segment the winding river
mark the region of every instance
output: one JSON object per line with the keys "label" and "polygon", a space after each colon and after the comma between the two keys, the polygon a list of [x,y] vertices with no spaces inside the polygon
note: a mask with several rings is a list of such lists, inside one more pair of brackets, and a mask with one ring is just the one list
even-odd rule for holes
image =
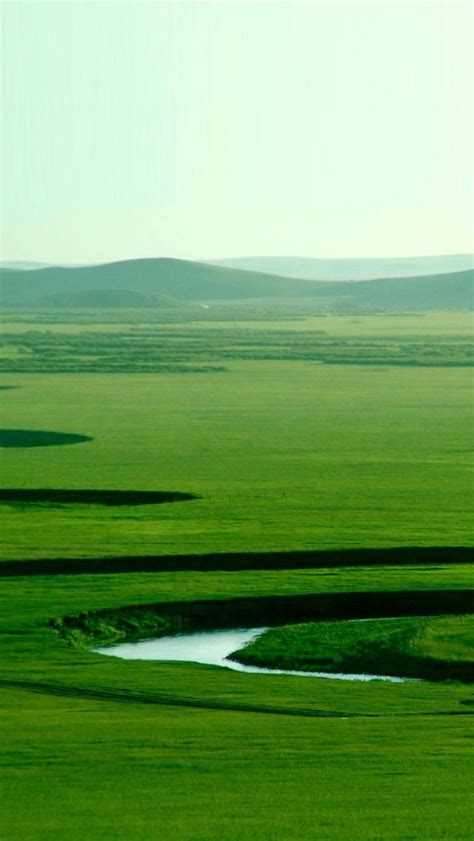
{"label": "winding river", "polygon": [[360,681],[382,680],[397,683],[405,682],[405,679],[399,677],[362,674],[353,674],[281,670],[250,666],[228,659],[229,655],[237,651],[250,641],[265,632],[268,628],[261,628],[220,630],[172,635],[93,649],[97,653],[132,660],[156,660],[160,661],[189,662],[224,667],[242,672],[285,675],[291,675],[341,680]]}

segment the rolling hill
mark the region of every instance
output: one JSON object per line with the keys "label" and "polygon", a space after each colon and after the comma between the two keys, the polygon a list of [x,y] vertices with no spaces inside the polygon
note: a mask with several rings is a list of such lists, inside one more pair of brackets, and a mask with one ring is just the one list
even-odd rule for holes
{"label": "rolling hill", "polygon": [[91,301],[94,293],[103,297],[107,291],[117,298],[119,294],[149,296],[163,295],[182,302],[270,299],[309,299],[320,302],[322,309],[390,309],[394,310],[453,309],[472,309],[474,270],[402,278],[398,277],[355,282],[334,283],[290,278],[173,259],[146,259],[78,268],[48,268],[30,272],[7,270],[0,271],[3,304],[9,306],[46,306],[45,301],[51,302],[51,296],[57,296],[55,305],[68,306],[63,302],[77,300],[72,306],[86,306],[77,302],[87,292],[87,300]]}
{"label": "rolling hill", "polygon": [[0,270],[3,303],[12,304],[37,305],[39,299],[47,295],[60,292],[69,294],[94,289],[136,290],[148,294],[163,294],[182,301],[250,298],[255,297],[287,297],[293,293],[288,291],[288,279],[258,273],[235,270],[188,261],[164,258],[125,261],[101,265],[75,268],[51,267],[32,272],[21,272],[14,270]]}
{"label": "rolling hill", "polygon": [[474,306],[474,270],[424,276],[401,278],[388,278],[350,283],[344,282],[338,283],[337,286],[331,285],[333,290],[337,290],[337,296],[333,296],[333,304],[345,305],[349,309],[354,305],[361,308],[399,310],[458,309],[472,310]]}
{"label": "rolling hill", "polygon": [[279,256],[258,256],[205,261],[210,264],[231,268],[269,273],[287,277],[312,280],[341,281],[378,279],[385,277],[410,277],[460,271],[474,268],[474,254],[458,254],[401,258],[370,258],[324,259],[305,257]]}
{"label": "rolling hill", "polygon": [[[289,256],[257,256],[203,260],[198,261],[205,264],[294,278],[298,279],[336,281],[365,280],[387,277],[411,277],[460,271],[474,268],[474,254],[449,254],[408,257],[380,258],[320,258]],[[0,261],[0,269],[14,269],[24,271],[32,271],[47,268],[77,268],[96,265],[106,265],[107,261],[100,263],[57,263],[22,261]]]}

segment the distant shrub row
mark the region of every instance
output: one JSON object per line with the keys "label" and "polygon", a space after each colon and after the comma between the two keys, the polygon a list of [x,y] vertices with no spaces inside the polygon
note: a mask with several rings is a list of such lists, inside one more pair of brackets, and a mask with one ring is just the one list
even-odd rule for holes
{"label": "distant shrub row", "polygon": [[210,325],[201,327],[147,324],[134,326],[126,325],[120,330],[80,329],[75,332],[31,329],[6,334],[0,338],[0,370],[14,372],[128,372],[183,373],[224,371],[226,362],[233,360],[295,360],[334,365],[391,365],[437,367],[466,367],[474,364],[474,349],[468,337],[405,335],[395,337],[377,336],[331,335],[322,330],[259,329],[251,326],[219,327]]}

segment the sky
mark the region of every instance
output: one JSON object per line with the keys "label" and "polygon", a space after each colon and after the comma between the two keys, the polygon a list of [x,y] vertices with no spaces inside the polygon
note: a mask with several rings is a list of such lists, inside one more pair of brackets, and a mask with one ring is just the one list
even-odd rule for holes
{"label": "sky", "polygon": [[2,259],[62,262],[88,262],[159,256],[198,259],[251,255],[294,255],[320,257],[402,256],[468,252],[472,250],[474,176],[473,170],[472,4],[468,2],[229,2],[16,2],[3,4]]}

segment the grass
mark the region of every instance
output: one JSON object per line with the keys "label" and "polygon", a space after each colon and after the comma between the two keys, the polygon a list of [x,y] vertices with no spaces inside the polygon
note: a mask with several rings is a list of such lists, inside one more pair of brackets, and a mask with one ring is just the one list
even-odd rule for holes
{"label": "grass", "polygon": [[[146,638],[184,632],[232,628],[277,625],[319,619],[344,619],[373,617],[408,616],[413,623],[418,621],[412,617],[431,613],[438,614],[444,612],[459,614],[469,609],[472,589],[440,589],[424,590],[416,589],[372,590],[341,592],[325,587],[320,575],[318,593],[290,593],[274,595],[249,594],[240,597],[171,602],[103,609],[50,620],[48,624],[57,630],[63,639],[77,647],[84,648],[127,640]],[[278,649],[276,656],[281,655],[286,645],[281,631],[274,636],[272,632],[267,644],[267,638],[251,652],[271,652],[274,641]],[[296,641],[288,650],[288,662],[296,655],[298,639],[304,641],[309,629],[300,627],[291,638]],[[469,647],[469,626],[465,624],[466,636],[465,648]],[[373,642],[377,632],[377,623],[369,641]],[[308,643],[314,647],[316,631]],[[366,634],[374,627],[370,618]],[[343,576],[337,576],[339,586],[343,584]],[[387,620],[390,629],[394,620]],[[388,629],[383,625],[382,636]]]}
{"label": "grass", "polygon": [[474,682],[474,615],[465,616],[417,617],[361,621],[353,620],[301,624],[272,629],[248,644],[233,655],[233,659],[246,664],[271,668],[296,670],[356,673],[361,672],[373,674],[437,680],[452,679]]}
{"label": "grass", "polygon": [[[81,315],[78,311],[72,325],[61,312],[49,311],[49,324],[42,323],[47,313],[31,314],[31,325],[37,329],[22,329],[11,314],[5,314],[14,320],[4,331],[0,341],[0,370],[6,372],[93,373],[162,373],[224,372],[231,360],[299,360],[328,365],[365,365],[421,367],[468,367],[474,365],[474,354],[471,331],[472,317],[466,313],[456,313],[442,321],[432,313],[424,313],[415,319],[411,316],[341,317],[331,315],[284,321],[276,318],[266,322],[220,322],[221,313],[237,317],[242,314],[229,307],[209,312],[207,322],[201,323],[202,307],[184,323],[167,323],[167,311],[162,322],[155,321],[153,309],[144,313],[140,323],[124,314],[122,324],[89,323],[80,330]],[[390,321],[398,322],[400,330],[390,329]],[[459,324],[459,333],[453,330]]]}
{"label": "grass", "polygon": [[[459,703],[473,697],[471,688],[461,686],[403,685],[391,693],[384,684],[374,687],[338,685],[336,689],[323,680],[316,688],[308,680],[246,675],[211,667],[130,662],[116,660],[72,647],[50,626],[50,620],[73,615],[86,617],[105,610],[122,612],[124,605],[162,605],[162,613],[178,601],[189,604],[191,610],[196,601],[208,600],[222,604],[222,612],[227,612],[229,600],[324,595],[346,593],[354,600],[358,594],[387,592],[421,594],[438,590],[442,599],[445,591],[472,590],[472,569],[464,566],[432,569],[414,567],[401,570],[383,567],[334,570],[331,576],[327,570],[252,571],[238,573],[181,573],[62,576],[28,576],[4,580],[1,609],[2,678],[10,684],[21,679],[33,688],[45,684],[63,688],[112,692],[132,700],[144,694],[175,699],[191,699],[198,703],[240,704],[251,708],[262,705],[295,711],[338,711],[344,715],[357,714],[385,715],[388,710],[401,715],[463,711]],[[100,636],[95,632],[89,644]]]}
{"label": "grass", "polygon": [[158,824],[165,838],[174,839],[305,838],[341,839],[348,841],[374,839],[469,839],[469,770],[472,760],[467,725],[474,700],[472,688],[458,684],[362,684],[245,674],[198,665],[127,662],[72,648],[46,624],[51,617],[153,601],[166,604],[179,598],[220,600],[239,596],[366,591],[381,587],[398,590],[473,586],[470,567],[363,568],[334,570],[250,571],[243,573],[184,573],[60,576],[27,576],[6,581],[2,611],[2,739],[5,776],[2,824],[4,836],[47,841],[56,837],[79,838],[85,827],[88,839],[153,839]]}
{"label": "grass", "polygon": [[[174,841],[186,839],[291,839],[319,838],[323,841],[405,841],[409,839],[471,841],[471,811],[468,744],[465,723],[450,717],[438,729],[432,718],[407,720],[401,728],[399,718],[378,721],[317,719],[313,720],[232,712],[188,711],[76,699],[52,698],[9,690],[4,694],[9,706],[8,718],[2,715],[3,726],[9,725],[16,738],[5,758],[9,772],[4,782],[5,806],[3,820],[10,837],[34,841],[49,841],[57,837],[124,840],[161,837]],[[18,798],[29,805],[19,810]]]}
{"label": "grass", "polygon": [[[18,739],[12,759],[16,768],[21,760],[24,772],[6,777],[4,820],[13,837],[46,841],[58,837],[105,839],[151,839],[158,833],[171,841],[186,839],[291,839],[312,838],[347,841],[369,841],[417,839],[470,841],[470,805],[466,731],[454,718],[447,721],[439,732],[431,719],[408,721],[401,729],[398,720],[378,722],[327,720],[314,721],[246,714],[147,708],[131,705],[31,696],[12,691],[6,694],[12,706],[11,720]],[[54,744],[54,756],[32,750],[33,745]],[[18,794],[27,798],[28,810],[18,810]],[[32,724],[24,731],[25,707]]]}
{"label": "grass", "polygon": [[[379,608],[404,601],[415,610],[428,602],[462,608],[472,591],[469,480],[471,383],[467,367],[324,365],[294,359],[250,360],[231,358],[222,373],[8,373],[2,377],[2,426],[8,429],[61,430],[94,438],[79,447],[16,448],[2,451],[2,481],[5,491],[26,497],[2,502],[5,573],[0,590],[2,801],[0,836],[24,841],[87,840],[258,841],[472,841],[470,783],[474,770],[469,727],[474,709],[472,686],[456,682],[354,685],[345,682],[242,673],[195,664],[125,661],[93,653],[88,646],[126,614],[139,632],[156,630],[156,616],[193,614],[199,601],[221,622],[240,599],[244,605],[341,604]],[[452,345],[467,331],[465,315],[315,317],[279,322],[270,306],[266,326],[277,335],[289,326],[295,335],[323,329],[358,339],[380,335],[387,346],[392,335],[446,336]],[[155,505],[99,505],[94,494],[101,488],[108,492],[194,494],[199,499]],[[97,313],[86,329],[119,336],[138,316]],[[63,321],[48,326],[52,333],[82,334],[89,315],[63,311]],[[70,626],[92,631],[88,639],[57,633],[64,616],[75,617]],[[5,331],[20,336],[33,315],[22,311]],[[222,308],[216,332],[228,328],[232,311]],[[193,322],[206,344],[209,321]],[[424,637],[424,644],[440,647],[440,637]],[[190,354],[189,366],[206,364]],[[246,311],[256,327],[258,312]]]}
{"label": "grass", "polygon": [[3,555],[6,560],[16,559],[186,554],[404,546],[472,546],[472,522],[468,495],[471,484],[471,379],[467,369],[414,369],[347,366],[330,367],[290,362],[238,363],[220,377],[204,375],[9,375],[3,381],[18,387],[2,394],[3,427],[57,429],[94,438],[78,447],[55,447],[3,451],[2,481],[5,488],[73,490],[107,489],[193,493],[201,498],[189,503],[106,510],[82,507],[80,517],[71,509],[29,509],[27,530],[23,512],[10,506],[3,508]]}

